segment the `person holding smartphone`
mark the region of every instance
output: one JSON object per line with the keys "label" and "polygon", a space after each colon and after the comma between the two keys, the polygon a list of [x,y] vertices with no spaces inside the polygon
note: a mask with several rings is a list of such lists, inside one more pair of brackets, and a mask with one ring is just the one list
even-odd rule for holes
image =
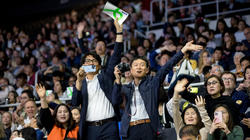
{"label": "person holding smartphone", "polygon": [[108,139],[109,140],[118,140],[119,138],[118,126],[119,106],[115,106],[112,100],[112,93],[113,85],[115,78],[114,73],[114,67],[119,64],[121,58],[121,54],[123,47],[123,25],[119,25],[118,20],[115,20],[114,24],[116,28],[116,41],[113,53],[108,64],[105,69],[101,69],[101,59],[99,55],[94,53],[86,53],[82,59],[82,66],[77,74],[77,78],[75,86],[73,87],[72,104],[73,106],[77,106],[81,105],[80,123],[79,132],[79,139],[90,140]]}
{"label": "person holding smartphone", "polygon": [[243,140],[244,138],[244,136],[242,128],[234,123],[233,118],[233,116],[228,106],[224,104],[218,104],[215,108],[214,110],[213,123],[212,123],[210,131],[208,135],[208,140]]}

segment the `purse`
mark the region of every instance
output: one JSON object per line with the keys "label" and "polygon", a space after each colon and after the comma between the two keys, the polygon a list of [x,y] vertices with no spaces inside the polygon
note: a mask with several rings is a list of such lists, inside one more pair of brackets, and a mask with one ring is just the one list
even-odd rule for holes
{"label": "purse", "polygon": [[177,77],[182,74],[189,75],[195,77],[195,73],[188,59],[184,59],[180,66],[179,67],[176,71],[175,73],[174,71],[174,74],[171,80],[170,84],[174,82]]}

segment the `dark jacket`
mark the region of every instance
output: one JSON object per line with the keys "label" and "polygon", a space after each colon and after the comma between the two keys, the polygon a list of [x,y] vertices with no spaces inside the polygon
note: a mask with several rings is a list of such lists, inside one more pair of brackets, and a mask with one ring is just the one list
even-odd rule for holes
{"label": "dark jacket", "polygon": [[238,118],[239,113],[239,109],[235,104],[231,97],[229,96],[221,96],[215,99],[213,99],[210,95],[208,95],[206,96],[205,97],[206,102],[205,106],[207,111],[210,118],[213,118],[213,112],[216,106],[216,105],[220,104],[224,104],[228,106],[230,109],[234,119],[235,124],[239,124],[239,116]]}
{"label": "dark jacket", "polygon": [[[123,43],[118,43],[116,42],[115,44],[114,53],[113,53],[109,62],[106,68],[106,69],[101,70],[97,77],[99,81],[100,85],[100,86],[108,100],[110,101],[114,108],[116,115],[119,115],[119,107],[117,107],[114,103],[112,99],[112,94],[113,84],[115,77],[113,73],[114,73],[114,67],[120,62],[122,49],[123,49]],[[80,139],[84,139],[84,136],[86,136],[87,130],[86,123],[85,125],[87,110],[88,102],[88,98],[87,83],[85,78],[82,83],[82,87],[81,91],[78,91],[74,85],[72,99],[72,104],[73,106],[77,106],[81,105],[81,116],[79,130]]]}
{"label": "dark jacket", "polygon": [[[174,56],[163,66],[161,68],[157,73],[156,76],[145,76],[141,81],[139,85],[139,91],[144,102],[146,110],[151,121],[150,125],[156,133],[160,125],[158,109],[158,95],[160,87],[160,86],[163,82],[165,78],[165,77],[173,67],[175,65],[181,60],[183,56],[183,52],[179,52]],[[121,124],[121,130],[120,135],[124,137],[127,137],[127,133],[129,128],[129,124],[132,117],[128,115],[131,114],[131,107],[130,107],[133,95],[134,90],[134,86],[131,82],[130,84],[121,86],[122,85],[119,85],[115,84],[114,93],[119,94],[119,96],[115,96],[117,101],[120,101],[121,97],[121,93],[125,94],[126,103],[125,110],[122,117]]]}

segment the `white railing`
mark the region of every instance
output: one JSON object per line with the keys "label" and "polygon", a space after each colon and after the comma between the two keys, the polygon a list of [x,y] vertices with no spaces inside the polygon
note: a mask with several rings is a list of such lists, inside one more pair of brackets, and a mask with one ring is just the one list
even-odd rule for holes
{"label": "white railing", "polygon": [[[162,7],[162,4],[163,0],[152,0],[150,3],[150,24],[151,28],[153,26],[164,25],[165,21],[166,23],[168,19],[168,12],[172,11],[176,11],[182,9],[191,8],[195,7],[208,5],[215,4],[216,4],[216,9],[215,13],[205,15],[206,19],[208,17],[215,17],[215,15],[218,21],[220,15],[225,15],[233,13],[240,12],[249,11],[250,9],[250,8],[245,8],[236,10],[232,10],[223,12],[220,12],[219,5],[220,3],[228,1],[226,0],[217,0],[209,2],[204,2],[202,3],[189,5],[177,7],[175,8],[167,8],[168,4],[168,0],[164,0],[165,2],[165,11],[164,15],[165,15],[164,21],[158,23],[154,23],[153,16],[153,5],[155,2],[159,2],[160,7]],[[187,17],[189,18],[177,19],[176,18],[176,22],[181,21],[186,21],[193,20],[196,18],[194,17]]]}
{"label": "white railing", "polygon": [[[21,103],[17,103],[15,104],[8,104],[0,105],[0,108],[14,107],[19,105]],[[204,82],[200,82],[198,83],[191,83],[190,86],[197,86],[195,87],[200,86],[204,85]],[[60,101],[71,101],[71,98],[60,98]],[[237,82],[242,82],[243,80],[243,78],[239,78],[238,77]],[[165,86],[164,89],[167,90],[169,89],[169,86]],[[40,104],[40,101],[36,101],[36,104]]]}

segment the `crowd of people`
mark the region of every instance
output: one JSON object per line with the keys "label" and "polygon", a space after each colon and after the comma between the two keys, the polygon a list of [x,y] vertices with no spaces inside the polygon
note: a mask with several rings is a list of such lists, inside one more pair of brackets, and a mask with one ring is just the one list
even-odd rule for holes
{"label": "crowd of people", "polygon": [[[191,28],[184,23],[175,21],[177,15],[169,13],[168,22],[164,25],[162,35],[158,39],[154,33],[149,33],[146,38],[135,36],[134,31],[142,31],[143,25],[148,25],[147,6],[143,3],[137,3],[122,1],[116,5],[131,14],[124,23],[120,25],[117,20],[113,20],[103,13],[104,1],[100,1],[95,7],[85,14],[76,11],[60,16],[53,17],[53,20],[44,22],[38,31],[29,32],[17,26],[13,26],[12,30],[0,29],[0,105],[1,117],[0,130],[0,139],[14,140],[23,139],[28,140],[59,139],[116,140],[120,139],[129,140],[179,139],[220,140],[237,140],[250,139],[250,27],[240,15],[230,16],[230,26],[227,25],[223,18],[218,20],[216,30],[209,29],[208,24],[201,15],[194,22],[195,28]],[[198,8],[184,13],[190,16],[197,16],[194,10],[203,11]],[[130,40],[130,48],[124,48],[124,40]],[[205,82],[198,87],[191,87],[190,83]],[[178,34],[174,29],[175,25],[178,29]],[[191,0],[190,3],[197,3]],[[35,103],[40,100],[40,104]]]}

